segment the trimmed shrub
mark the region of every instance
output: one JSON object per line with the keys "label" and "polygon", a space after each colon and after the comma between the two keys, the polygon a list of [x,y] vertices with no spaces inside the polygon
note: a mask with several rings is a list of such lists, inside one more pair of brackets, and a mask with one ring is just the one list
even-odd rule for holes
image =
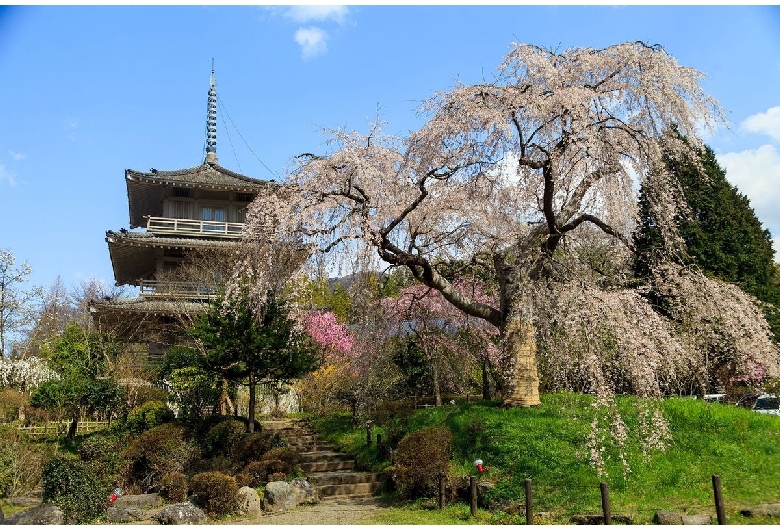
{"label": "trimmed shrub", "polygon": [[244,465],[248,464],[251,462],[260,460],[266,452],[274,448],[286,445],[277,433],[271,434],[267,432],[255,432],[245,436],[238,441],[233,448],[233,456],[236,461]]}
{"label": "trimmed shrub", "polygon": [[200,451],[197,445],[187,439],[185,427],[179,425],[171,424],[165,424],[148,430],[139,436],[127,455],[131,461],[129,482],[138,485],[141,491],[148,492],[158,491],[161,485],[162,477],[171,472],[178,472],[182,473],[195,461],[200,458]]}
{"label": "trimmed shrub", "polygon": [[276,459],[271,460],[267,460],[252,462],[245,467],[242,473],[247,476],[248,486],[256,488],[262,486],[269,481],[268,477],[273,474],[278,473],[285,474],[285,469],[289,468],[283,461]]}
{"label": "trimmed shrub", "polygon": [[168,407],[166,403],[159,401],[149,401],[132,410],[128,415],[126,422],[126,429],[135,433],[140,433],[168,422],[172,422],[175,418],[174,413]]}
{"label": "trimmed shrub", "polygon": [[197,461],[193,465],[192,473],[198,472],[219,471],[231,475],[232,475],[242,467],[228,456],[214,456],[214,457]]}
{"label": "trimmed shrub", "polygon": [[205,511],[214,516],[222,516],[237,512],[239,505],[238,490],[238,486],[234,477],[218,472],[206,472],[194,475],[190,482],[191,488]]}
{"label": "trimmed shrub", "polygon": [[229,419],[219,423],[210,429],[206,435],[203,444],[204,454],[212,456],[215,455],[230,455],[236,444],[244,437],[246,430],[246,426],[244,422],[234,419]]}
{"label": "trimmed shrub", "polygon": [[[250,476],[243,472],[239,472],[234,475],[234,476],[239,487],[250,486]],[[256,487],[260,487],[258,486],[253,486]]]}
{"label": "trimmed shrub", "polygon": [[287,479],[287,475],[283,473],[279,472],[276,472],[269,475],[267,481],[269,482],[282,481],[286,481]]}
{"label": "trimmed shrub", "polygon": [[262,457],[263,461],[269,461],[278,460],[284,463],[284,468],[277,470],[287,474],[291,473],[294,467],[300,463],[301,459],[300,453],[295,449],[291,447],[282,447],[278,448],[274,448],[266,452]]}
{"label": "trimmed shrub", "polygon": [[438,476],[440,472],[447,472],[449,465],[453,440],[453,435],[447,427],[427,427],[412,433],[403,438],[397,447],[394,479],[399,492],[408,498],[426,497],[435,495],[438,489]]}
{"label": "trimmed shrub", "polygon": [[162,479],[160,493],[166,499],[173,502],[182,502],[187,499],[188,485],[186,477],[183,473],[177,472],[172,472],[165,475]]}
{"label": "trimmed shrub", "polygon": [[107,498],[111,483],[95,474],[85,462],[69,457],[58,456],[53,458],[47,463],[42,475],[43,489],[43,500],[54,504],[60,507],[64,513],[68,523],[88,523],[105,516],[107,507]]}

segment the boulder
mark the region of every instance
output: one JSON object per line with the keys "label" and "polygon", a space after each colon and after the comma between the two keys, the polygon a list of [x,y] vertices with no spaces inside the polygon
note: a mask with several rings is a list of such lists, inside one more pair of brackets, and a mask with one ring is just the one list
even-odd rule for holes
{"label": "boulder", "polygon": [[298,505],[295,493],[291,490],[290,485],[284,481],[274,481],[267,484],[265,490],[263,500],[263,509],[267,512],[283,512],[291,509]]}
{"label": "boulder", "polygon": [[239,506],[238,512],[243,515],[259,515],[263,512],[262,499],[255,489],[245,486],[240,488],[238,492]]}
{"label": "boulder", "polygon": [[8,498],[7,501],[11,504],[18,506],[31,507],[36,507],[41,505],[42,501],[41,497],[37,496],[29,495],[23,495],[25,496],[20,496]]}
{"label": "boulder", "polygon": [[165,499],[156,493],[151,494],[125,495],[118,497],[113,504],[114,507],[125,508],[133,507],[138,508],[154,508],[162,506],[166,503]]}
{"label": "boulder", "polygon": [[311,483],[304,479],[296,478],[291,481],[290,488],[296,500],[296,504],[314,504],[319,502],[319,498],[316,490]]}
{"label": "boulder", "polygon": [[493,483],[487,482],[477,482],[477,502],[479,507],[486,508],[491,508],[488,503],[486,497],[487,493],[491,491],[495,486]]}
{"label": "boulder", "polygon": [[135,507],[124,507],[110,506],[107,510],[107,520],[111,522],[121,523],[138,521],[144,518],[144,513],[142,509]]}
{"label": "boulder", "polygon": [[162,508],[154,518],[161,524],[173,525],[196,524],[203,524],[207,519],[206,514],[199,508],[188,502],[171,505]]}
{"label": "boulder", "polygon": [[740,512],[743,516],[748,517],[780,517],[780,504],[775,503],[773,504],[766,504],[756,507],[741,510]]}
{"label": "boulder", "polygon": [[709,515],[682,515],[681,520],[683,525],[712,525],[712,517]]}
{"label": "boulder", "polygon": [[[571,516],[571,521],[578,525],[600,525],[604,524],[604,518],[603,514],[579,514]],[[629,525],[633,524],[633,518],[627,514],[611,514],[610,518],[612,523],[616,523]]]}
{"label": "boulder", "polygon": [[62,525],[66,524],[64,512],[59,507],[52,504],[44,504],[44,505],[24,511],[14,518],[16,525]]}
{"label": "boulder", "polygon": [[658,510],[654,515],[653,519],[653,523],[661,525],[682,525],[682,517],[680,514],[668,511]]}

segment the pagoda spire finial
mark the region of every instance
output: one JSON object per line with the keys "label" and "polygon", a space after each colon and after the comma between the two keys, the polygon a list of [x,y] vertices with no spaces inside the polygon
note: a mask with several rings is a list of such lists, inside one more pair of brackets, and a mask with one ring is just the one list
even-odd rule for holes
{"label": "pagoda spire finial", "polygon": [[214,60],[212,57],[212,66],[210,80],[210,86],[208,94],[207,116],[206,139],[206,156],[205,163],[218,163],[216,152],[217,108],[216,89],[216,81],[214,73]]}

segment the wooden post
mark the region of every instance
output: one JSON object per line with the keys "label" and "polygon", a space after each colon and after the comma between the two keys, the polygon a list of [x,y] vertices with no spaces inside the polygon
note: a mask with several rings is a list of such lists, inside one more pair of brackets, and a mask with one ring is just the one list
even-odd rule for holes
{"label": "wooden post", "polygon": [[609,496],[608,487],[607,483],[601,481],[600,485],[603,516],[605,525],[611,525],[611,512]]}
{"label": "wooden post", "polygon": [[721,525],[726,525],[725,509],[723,501],[721,485],[721,480],[719,475],[712,475],[712,481],[713,485],[715,502],[718,524]]}
{"label": "wooden post", "polygon": [[477,510],[477,486],[476,477],[472,475],[469,477],[470,485],[470,508],[472,516],[476,516]]}
{"label": "wooden post", "polygon": [[366,422],[366,439],[367,445],[369,448],[372,444],[372,432],[371,421],[369,420],[367,421]]}
{"label": "wooden post", "polygon": [[377,457],[381,459],[383,457],[382,452],[382,437],[381,433],[378,433],[376,437],[376,451]]}
{"label": "wooden post", "polygon": [[445,478],[446,476],[445,472],[439,472],[438,478],[439,480],[439,508],[444,511],[446,504],[446,487]]}
{"label": "wooden post", "polygon": [[525,481],[525,497],[526,519],[526,525],[533,525],[532,500],[532,480],[528,478]]}

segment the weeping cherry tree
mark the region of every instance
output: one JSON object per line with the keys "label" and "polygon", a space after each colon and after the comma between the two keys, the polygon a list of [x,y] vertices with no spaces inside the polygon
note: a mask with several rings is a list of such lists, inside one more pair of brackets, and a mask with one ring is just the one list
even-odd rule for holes
{"label": "weeping cherry tree", "polygon": [[[732,348],[735,369],[755,373],[759,363],[764,373],[778,372],[778,350],[768,341],[759,311],[749,310],[752,301],[724,284],[703,278],[697,271],[669,265],[685,250],[674,220],[687,211],[674,176],[665,170],[664,153],[685,158],[701,146],[700,129],[713,129],[725,121],[720,105],[699,86],[704,74],[680,64],[661,47],[633,41],[602,49],[574,48],[560,53],[525,44],[513,44],[491,81],[455,87],[435,95],[421,105],[422,127],[402,139],[383,133],[381,122],[371,126],[368,134],[329,129],[330,149],[322,155],[302,154],[277,194],[250,205],[246,242],[285,241],[311,246],[314,256],[341,260],[361,256],[408,269],[416,280],[437,292],[456,309],[493,325],[500,335],[503,403],[523,407],[539,405],[539,365],[557,376],[585,380],[583,390],[599,394],[616,391],[613,381],[629,379],[632,392],[654,397],[667,393],[675,374],[686,375],[704,365],[695,358],[706,345]],[[636,190],[642,185],[665,243],[657,261],[654,290],[669,299],[667,314],[660,314],[626,278],[637,214]],[[499,290],[495,303],[477,299],[448,280],[454,262],[486,276]],[[618,272],[607,280],[592,259],[579,259],[594,244],[602,246]],[[268,288],[259,282],[255,291],[262,293]]]}

